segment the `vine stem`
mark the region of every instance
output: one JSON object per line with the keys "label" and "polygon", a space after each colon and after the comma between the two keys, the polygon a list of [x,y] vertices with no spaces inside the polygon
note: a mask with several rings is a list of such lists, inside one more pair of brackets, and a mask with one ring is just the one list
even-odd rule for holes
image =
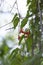
{"label": "vine stem", "polygon": [[[40,16],[40,25],[41,33],[41,37],[42,39],[42,12],[40,6],[40,0],[38,2],[38,8]],[[39,49],[41,53],[41,40],[40,40],[39,45]]]}
{"label": "vine stem", "polygon": [[12,21],[0,27],[1,28],[5,27],[6,26],[11,23],[12,23]]}

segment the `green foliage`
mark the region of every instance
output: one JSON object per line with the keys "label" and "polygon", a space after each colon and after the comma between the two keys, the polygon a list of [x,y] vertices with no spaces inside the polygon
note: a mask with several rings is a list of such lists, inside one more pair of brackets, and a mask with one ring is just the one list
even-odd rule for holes
{"label": "green foliage", "polygon": [[26,38],[26,43],[27,51],[28,53],[31,48],[32,44],[32,40],[31,36],[28,36],[27,40]]}
{"label": "green foliage", "polygon": [[21,42],[25,36],[23,34],[20,39],[19,44],[19,46]]}
{"label": "green foliage", "polygon": [[27,0],[27,6],[31,1],[32,0]]}
{"label": "green foliage", "polygon": [[17,16],[13,21],[14,29],[17,27],[19,20],[19,18]]}
{"label": "green foliage", "polygon": [[17,15],[17,13],[16,13],[13,18],[12,21],[13,22]]}
{"label": "green foliage", "polygon": [[14,30],[17,26],[19,22],[19,17],[17,15],[17,13],[16,13],[13,18],[12,20],[14,28]]}
{"label": "green foliage", "polygon": [[0,57],[2,57],[7,54],[8,51],[10,50],[6,43],[6,40],[3,40],[2,44],[3,43],[1,47],[0,48]]}
{"label": "green foliage", "polygon": [[21,24],[21,28],[22,28],[27,24],[28,20],[28,18],[24,18],[21,22],[23,22]]}
{"label": "green foliage", "polygon": [[[38,5],[39,0],[27,0],[27,6],[28,8],[26,16],[24,19],[22,19],[21,23],[20,28],[24,28],[24,27],[27,23],[28,21],[29,23],[29,27],[30,33],[28,36],[26,33],[27,37],[26,39],[25,36],[26,35],[22,35],[19,41],[19,45],[21,45],[21,46],[20,50],[19,48],[14,49],[11,53],[12,54],[9,54],[7,58],[9,61],[9,65],[43,65],[43,63],[42,50],[43,50],[42,47],[41,47],[43,42],[41,37],[42,31],[40,31],[40,27],[41,29],[40,24],[41,26],[40,21],[40,14],[39,10]],[[7,52],[9,50],[8,46],[4,45],[3,44],[2,48],[0,48],[1,53],[0,54],[1,59]],[[12,21],[13,23],[14,28],[15,30],[17,26],[20,21],[20,19],[16,13],[15,16],[14,16]],[[43,0],[40,0],[40,4],[39,2],[40,7],[40,11],[43,11]],[[25,42],[22,44],[22,42],[23,38]],[[5,40],[2,42],[6,43]],[[43,18],[42,16],[42,20],[43,22]],[[36,54],[35,52],[36,49]],[[41,42],[42,40],[42,44]],[[42,12],[42,14],[43,14],[43,13]],[[8,64],[7,63],[7,65],[8,65]]]}
{"label": "green foliage", "polygon": [[35,64],[39,65],[40,65],[40,60],[38,59],[41,59],[41,54],[38,53],[37,55],[32,57],[30,56],[27,61],[24,62],[23,65],[34,65],[32,64],[37,65]]}
{"label": "green foliage", "polygon": [[[18,65],[22,65],[23,62],[27,60],[25,59],[28,59],[28,57],[24,56],[23,57],[20,53],[20,49],[16,48],[17,49],[14,49],[9,57],[9,59],[10,65],[14,65],[14,64]],[[12,61],[12,62],[11,63],[11,61]]]}
{"label": "green foliage", "polygon": [[[39,1],[39,0],[27,0],[27,6],[28,8],[26,16],[24,19],[22,19],[20,27],[23,28],[27,23],[28,21],[29,23],[29,27],[31,34],[30,32],[30,36],[29,34],[27,38],[25,38],[25,35],[21,36],[21,39],[19,40],[19,44],[22,45],[23,48],[22,47],[20,52],[23,52],[25,55],[27,52],[31,54],[30,55],[29,57],[27,54],[28,60],[24,61],[22,65],[41,65],[41,55],[40,55],[41,52],[42,55],[41,46],[41,33],[43,32],[40,32],[40,23],[39,25],[40,21],[40,14],[38,6],[41,6],[40,7],[41,12],[43,9],[43,2],[42,4],[43,1],[41,0],[40,1],[40,4]],[[35,49],[37,49],[37,52],[39,52],[40,52],[38,55],[38,53],[36,53],[35,55]],[[25,42],[22,44],[21,43],[24,38]],[[42,19],[43,21],[43,16]],[[26,47],[26,52],[25,50]],[[39,5],[37,4],[39,3]],[[21,61],[21,63],[22,63],[22,62]],[[15,62],[15,64],[16,64],[16,63]],[[21,64],[20,63],[20,65],[21,65]]]}

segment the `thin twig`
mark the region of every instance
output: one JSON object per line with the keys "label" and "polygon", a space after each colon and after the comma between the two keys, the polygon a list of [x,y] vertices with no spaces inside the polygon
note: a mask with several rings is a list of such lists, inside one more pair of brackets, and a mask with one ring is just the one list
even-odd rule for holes
{"label": "thin twig", "polygon": [[[14,2],[12,9],[11,10],[11,11],[3,12],[5,11],[0,11],[2,13],[11,13],[11,12],[14,7],[15,3],[17,5],[17,9],[20,20],[21,19],[25,18],[23,16],[22,18],[19,12],[17,0]],[[6,26],[11,23],[12,23],[12,21],[0,27],[1,28],[5,27]]]}
{"label": "thin twig", "polygon": [[15,28],[13,27],[9,28],[4,31],[10,30]]}
{"label": "thin twig", "polygon": [[20,20],[21,19],[25,18],[23,17],[22,17],[19,11],[18,6],[17,0],[16,1],[17,9]]}
{"label": "thin twig", "polygon": [[16,3],[16,1],[15,1],[12,7],[10,12],[12,12],[13,9]]}
{"label": "thin twig", "polygon": [[[40,2],[38,0],[38,7],[40,15],[40,23],[41,33],[41,37],[42,35],[42,28],[43,30],[42,25],[42,12],[40,8]],[[40,39],[39,47],[40,53],[41,51],[41,41]]]}
{"label": "thin twig", "polygon": [[4,12],[6,11],[0,11],[1,14],[10,14],[14,15],[14,13],[9,11]]}
{"label": "thin twig", "polygon": [[6,26],[11,23],[12,23],[12,21],[0,27],[1,28],[5,27]]}
{"label": "thin twig", "polygon": [[16,1],[15,1],[10,11],[5,11],[7,12],[1,11],[0,12],[1,13],[9,13],[13,14],[15,13],[11,13],[13,9],[15,4],[16,4]]}

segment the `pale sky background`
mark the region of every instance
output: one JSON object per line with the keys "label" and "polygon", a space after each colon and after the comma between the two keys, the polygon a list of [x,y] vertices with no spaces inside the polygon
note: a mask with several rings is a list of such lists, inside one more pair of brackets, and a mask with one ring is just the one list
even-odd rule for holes
{"label": "pale sky background", "polygon": [[[15,13],[17,12],[16,8],[16,4],[11,13],[8,13],[8,10],[9,11],[10,11],[15,1],[16,0],[2,0],[2,3],[1,0],[0,1],[1,7],[0,6],[0,11],[2,11],[7,12],[7,13],[2,13],[0,12],[0,27],[7,23],[11,21]],[[25,16],[27,11],[26,2],[28,0],[17,0],[19,12],[21,13],[22,17],[24,17]],[[10,31],[6,31],[4,30],[10,27],[8,26],[12,27],[10,26],[12,25],[8,25],[2,28],[0,28],[0,34],[1,36],[5,36],[6,33]],[[10,14],[13,13],[14,13],[14,14]]]}
{"label": "pale sky background", "polygon": [[[13,5],[16,0],[0,0],[0,27],[10,22],[12,19],[14,15],[17,12],[17,9],[16,8],[17,8],[17,6],[15,5],[14,8],[12,9]],[[11,32],[10,34],[12,33],[14,35],[15,38],[14,38],[15,39],[15,42],[18,40],[16,38],[17,38],[18,27],[16,30],[7,30],[7,31],[4,31],[10,27],[12,27],[14,25],[10,24],[4,27],[0,28],[0,43],[2,40],[1,38],[4,38],[6,36],[7,33]],[[19,9],[19,11],[22,17],[25,17],[26,16],[26,12],[27,12],[26,2],[27,0],[17,0],[17,3],[18,3],[18,9]],[[9,44],[11,48],[12,44]],[[11,9],[12,9],[12,12],[10,13]],[[14,34],[12,32],[14,32]],[[11,43],[11,42],[8,42]],[[4,11],[2,12],[2,11]],[[2,1],[2,2],[1,1]],[[4,12],[4,13],[3,13]]]}

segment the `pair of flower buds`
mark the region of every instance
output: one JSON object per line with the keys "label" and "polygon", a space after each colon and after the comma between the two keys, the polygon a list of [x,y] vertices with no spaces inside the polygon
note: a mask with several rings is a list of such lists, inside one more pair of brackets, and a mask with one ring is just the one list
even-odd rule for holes
{"label": "pair of flower buds", "polygon": [[[23,33],[25,36],[26,39],[30,33],[30,30],[26,28],[25,31],[22,29],[21,28],[19,33]],[[21,36],[18,35],[18,40],[20,40]]]}

